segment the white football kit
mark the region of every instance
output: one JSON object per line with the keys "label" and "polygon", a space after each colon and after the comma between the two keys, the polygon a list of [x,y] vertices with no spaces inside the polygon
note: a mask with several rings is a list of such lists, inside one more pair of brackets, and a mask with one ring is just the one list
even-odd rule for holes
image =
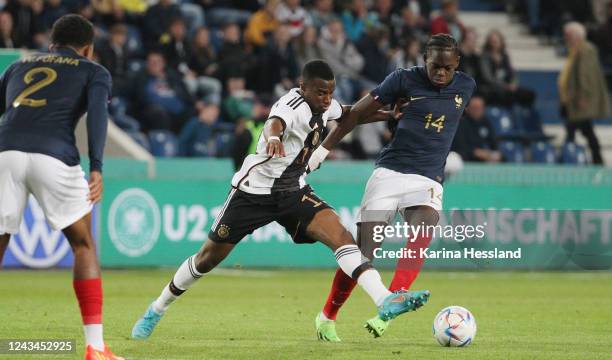
{"label": "white football kit", "polygon": [[308,159],[313,150],[321,143],[323,132],[328,120],[336,120],[342,116],[342,106],[334,99],[326,112],[315,116],[297,88],[294,88],[276,102],[272,107],[269,118],[279,118],[285,123],[285,129],[282,139],[286,157],[268,157],[266,150],[267,142],[263,135],[259,139],[256,153],[246,157],[241,168],[234,176],[232,180],[232,186],[248,193],[255,194],[270,194],[276,192],[289,192],[296,191],[306,186],[305,177],[305,171]]}
{"label": "white football kit", "polygon": [[88,201],[89,187],[82,169],[80,165],[70,166],[55,158],[48,155],[18,151],[2,151],[0,155],[0,234],[14,234],[18,232],[26,205],[29,194],[33,195],[41,206],[50,225],[56,230],[61,230],[74,223],[92,210],[92,204]]}

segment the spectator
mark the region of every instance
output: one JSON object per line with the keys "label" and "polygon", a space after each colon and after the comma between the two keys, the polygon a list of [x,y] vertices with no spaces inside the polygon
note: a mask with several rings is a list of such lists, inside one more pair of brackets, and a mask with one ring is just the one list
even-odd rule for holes
{"label": "spectator", "polygon": [[122,24],[117,24],[110,29],[108,37],[96,45],[95,50],[98,55],[99,61],[111,74],[113,81],[113,96],[126,96],[129,90],[128,68],[128,64],[130,60],[130,55],[127,46],[127,27]]}
{"label": "spectator", "polygon": [[333,10],[333,0],[315,0],[313,9],[310,12],[311,24],[314,28],[319,29],[324,26],[328,25],[331,21],[337,18],[337,16]]}
{"label": "spectator", "polygon": [[364,66],[361,73],[367,80],[377,83],[381,83],[388,74],[389,66],[390,68],[389,45],[389,30],[383,25],[376,27],[371,27],[356,45],[358,50],[364,59]]}
{"label": "spectator", "polygon": [[349,40],[355,43],[360,40],[360,39],[365,32],[367,26],[375,25],[377,21],[375,15],[369,13],[366,5],[365,0],[352,0],[349,8],[344,11],[341,16],[344,29],[344,31]]}
{"label": "spectator", "polygon": [[376,0],[374,5],[373,14],[376,17],[377,23],[385,25],[389,30],[393,25],[393,0]]}
{"label": "spectator", "polygon": [[412,11],[410,7],[404,7],[401,11],[401,19],[393,24],[392,32],[393,34],[392,38],[395,38],[397,42],[395,45],[403,43],[405,44],[406,40],[410,38],[414,38],[421,42],[425,42],[429,35],[425,33],[420,25],[418,16]]}
{"label": "spectator", "polygon": [[391,60],[391,64],[390,71],[400,68],[409,68],[415,66],[424,66],[424,60],[421,53],[421,47],[420,43],[417,39],[413,38],[408,38],[403,41],[403,45],[393,56]]}
{"label": "spectator", "polygon": [[173,20],[181,17],[181,12],[179,6],[172,1],[174,0],[159,0],[156,4],[148,8],[143,19],[143,32],[145,45],[148,49],[152,49],[160,40],[161,35],[167,31],[168,31],[169,26]]}
{"label": "spectator", "polygon": [[481,82],[480,73],[480,56],[477,47],[477,34],[476,29],[472,27],[468,27],[465,32],[465,36],[463,41],[460,46],[460,57],[459,70],[468,74],[473,77],[478,85]]}
{"label": "spectator", "polygon": [[67,8],[63,5],[61,0],[48,0],[45,5],[42,15],[42,24],[45,30],[50,30],[55,21],[61,17],[69,12]]}
{"label": "spectator", "polygon": [[451,35],[456,39],[458,43],[461,43],[464,36],[465,30],[464,26],[458,17],[458,0],[443,0],[441,7],[441,15],[432,20],[431,25],[431,35],[442,33],[446,33]]}
{"label": "spectator", "polygon": [[117,0],[91,0],[90,3],[94,9],[99,21],[108,26],[111,26],[116,23],[125,22],[125,14],[122,8]]}
{"label": "spectator", "polygon": [[351,104],[362,87],[359,81],[360,73],[364,66],[364,59],[351,42],[346,38],[343,27],[342,22],[335,20],[322,30],[322,35],[319,39],[318,44],[323,58],[331,67],[336,77],[336,93],[342,103]]}
{"label": "spectator", "polygon": [[282,96],[287,91],[295,86],[299,71],[296,60],[296,56],[292,46],[290,28],[286,25],[282,24],[275,30],[274,35],[262,52],[259,59],[259,63],[257,74],[259,79],[254,89],[266,93],[275,92],[278,96]]}
{"label": "spectator", "polygon": [[219,105],[221,100],[222,85],[217,79],[206,76],[200,76],[188,66],[193,58],[191,46],[186,36],[187,31],[185,22],[182,19],[178,18],[172,21],[167,34],[162,35],[161,40],[161,47],[167,63],[173,70],[181,75],[190,94],[194,98],[198,98],[206,102]]}
{"label": "spectator", "polygon": [[609,113],[608,95],[603,73],[596,48],[586,40],[586,32],[584,26],[576,22],[569,22],[564,27],[564,35],[569,54],[564,67],[561,72],[558,80],[562,114],[566,119],[566,128],[567,132],[566,141],[571,142],[575,141],[575,132],[579,129],[586,138],[590,148],[593,164],[603,164],[599,143],[593,128],[593,119],[606,117]]}
{"label": "spectator", "polygon": [[295,43],[296,61],[297,59],[298,67],[300,70],[308,61],[322,58],[322,54],[317,43],[317,38],[318,34],[316,28],[312,26],[307,26],[304,31]]}
{"label": "spectator", "polygon": [[37,13],[37,11],[42,11],[40,4],[29,0],[9,0],[3,10],[8,12],[11,14],[13,21],[14,41],[16,43],[29,48],[38,48],[41,43],[40,39],[34,39],[44,31],[40,18]]}
{"label": "spectator", "polygon": [[527,108],[532,108],[535,98],[535,94],[532,90],[518,86],[517,79],[508,54],[506,48],[503,36],[498,30],[492,30],[487,36],[480,62],[480,69],[481,83],[479,86],[482,93],[486,95],[486,101],[492,104],[504,106],[512,106],[518,104]]}
{"label": "spectator", "polygon": [[216,77],[219,70],[216,54],[210,42],[210,34],[209,29],[205,27],[198,28],[193,36],[191,58],[188,66],[199,76]]}
{"label": "spectator", "polygon": [[187,34],[186,26],[184,20],[179,17],[171,20],[169,24],[167,32],[162,35],[159,40],[159,47],[163,53],[167,64],[170,67],[184,75],[188,72],[188,63],[191,57],[191,45],[186,38]]}
{"label": "spectator", "polygon": [[598,48],[600,53],[601,58],[606,66],[612,66],[612,39],[610,39],[612,32],[612,1],[607,3],[606,10],[606,22],[602,24],[595,30],[594,35],[594,41]]}
{"label": "spectator", "polygon": [[223,106],[224,117],[235,126],[234,131],[234,145],[232,149],[232,155],[235,169],[239,169],[244,159],[249,152],[253,142],[256,143],[259,138],[259,134],[270,110],[257,99],[252,91],[246,90],[245,85],[245,79],[241,78],[232,78],[228,79],[226,88],[228,95],[224,101]]}
{"label": "spectator", "polygon": [[179,155],[189,157],[197,156],[210,157],[226,155],[231,147],[230,138],[227,128],[222,125],[219,120],[220,108],[214,104],[205,104],[197,117],[190,119],[184,126],[179,135]]}
{"label": "spectator", "polygon": [[487,162],[501,162],[502,156],[498,149],[497,141],[494,136],[494,132],[488,120],[485,115],[485,103],[483,98],[479,96],[473,96],[465,112],[465,115],[461,121],[452,145],[452,150],[460,154],[464,161]]}
{"label": "spectator", "polygon": [[199,2],[203,7],[206,14],[206,21],[209,26],[214,27],[222,27],[229,24],[245,25],[249,20],[253,12],[257,11],[260,7],[259,0],[200,0]]}
{"label": "spectator", "polygon": [[230,77],[246,77],[253,64],[254,61],[252,57],[245,49],[241,42],[241,38],[240,29],[237,24],[227,24],[223,30],[223,41],[218,55],[219,71],[219,77],[223,83]]}
{"label": "spectator", "polygon": [[12,16],[9,12],[3,11],[0,14],[0,48],[18,48],[22,45],[17,41],[15,34],[13,26],[13,20]]}
{"label": "spectator", "polygon": [[[185,120],[191,113],[191,108],[194,104],[180,76],[166,69],[166,65],[163,55],[159,52],[150,52],[147,57],[146,68],[140,73],[135,82],[135,89],[134,89],[141,113],[137,117],[141,122],[142,128],[146,130],[166,130],[177,131],[182,128]],[[201,108],[201,104],[197,103],[198,112]]]}
{"label": "spectator", "polygon": [[292,37],[296,37],[301,34],[306,26],[311,25],[311,21],[308,13],[301,5],[301,0],[285,0],[276,8],[276,18],[281,24],[285,24],[289,26],[289,30]]}
{"label": "spectator", "polygon": [[281,0],[267,0],[264,7],[253,14],[248,23],[245,33],[246,42],[257,47],[264,46],[272,34],[279,24],[275,16],[276,10]]}

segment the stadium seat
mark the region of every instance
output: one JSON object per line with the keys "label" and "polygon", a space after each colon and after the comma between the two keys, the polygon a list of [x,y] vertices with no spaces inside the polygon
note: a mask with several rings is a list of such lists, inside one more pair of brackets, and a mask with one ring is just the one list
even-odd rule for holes
{"label": "stadium seat", "polygon": [[529,109],[521,107],[516,107],[514,113],[518,123],[520,124],[519,127],[523,132],[524,130],[525,135],[529,140],[538,142],[551,140],[553,137],[545,134],[543,130],[542,120],[539,112],[535,109]]}
{"label": "stadium seat", "polygon": [[518,141],[526,139],[525,138],[524,134],[517,125],[511,114],[506,108],[494,107],[487,107],[486,111],[486,115],[495,132],[496,137],[501,140]]}
{"label": "stadium seat", "polygon": [[568,142],[563,145],[561,152],[561,162],[564,164],[581,165],[585,165],[588,163],[586,154],[586,150],[584,146],[572,142]]}
{"label": "stadium seat", "polygon": [[556,163],[556,158],[555,151],[552,145],[546,142],[542,141],[538,141],[531,144],[530,151],[531,149],[531,161],[535,163],[552,164]]}
{"label": "stadium seat", "polygon": [[172,132],[164,130],[155,130],[149,132],[149,137],[150,149],[152,154],[157,157],[172,157],[177,156],[178,152],[178,141],[176,137]]}
{"label": "stadium seat", "polygon": [[502,141],[499,145],[499,149],[501,152],[503,157],[506,162],[517,163],[523,163],[524,161],[523,146],[519,142],[509,141]]}

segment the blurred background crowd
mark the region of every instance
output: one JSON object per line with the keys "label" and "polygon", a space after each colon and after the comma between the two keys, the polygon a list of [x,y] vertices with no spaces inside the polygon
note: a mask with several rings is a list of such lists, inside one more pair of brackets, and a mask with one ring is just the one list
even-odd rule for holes
{"label": "blurred background crowd", "polygon": [[[302,64],[319,57],[328,61],[336,75],[336,97],[341,103],[351,104],[383,80],[394,69],[423,65],[422,48],[431,34],[450,33],[459,41],[461,53],[460,69],[477,79],[478,91],[468,106],[452,148],[466,161],[494,162],[587,163],[602,164],[601,145],[593,120],[609,117],[609,89],[612,66],[612,1],[515,0],[509,1],[340,0],[0,0],[0,47],[47,50],[49,31],[55,20],[67,13],[78,13],[91,20],[96,26],[96,59],[111,72],[114,84],[110,112],[112,120],[136,141],[157,156],[231,157],[238,167],[246,154],[253,151],[271,105],[290,88],[297,86]],[[564,64],[557,78],[558,108],[565,132],[561,148],[552,146],[552,137],[544,131],[543,123],[549,122],[538,107],[538,90],[521,84],[511,60],[512,47],[506,44],[505,27],[483,30],[461,19],[463,3],[484,3],[487,9],[507,13],[541,44],[553,47]],[[346,159],[373,159],[392,136],[393,124],[378,123],[361,127],[348,137],[334,156]],[[589,150],[574,143],[576,131],[582,132]]]}

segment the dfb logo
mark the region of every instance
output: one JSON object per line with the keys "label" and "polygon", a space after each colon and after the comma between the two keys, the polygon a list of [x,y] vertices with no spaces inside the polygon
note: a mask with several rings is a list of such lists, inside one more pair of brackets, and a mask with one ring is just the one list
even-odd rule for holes
{"label": "dfb logo", "polygon": [[32,268],[46,268],[51,267],[57,264],[67,255],[70,250],[69,244],[60,231],[55,231],[47,224],[44,213],[34,197],[30,196],[28,200],[28,206],[24,215],[24,219],[21,223],[19,233],[14,235],[9,243],[9,249],[12,253],[22,264]]}
{"label": "dfb logo", "polygon": [[108,220],[108,229],[110,238],[118,251],[130,257],[139,257],[145,255],[153,248],[159,237],[161,225],[161,219],[159,206],[153,197],[145,190],[138,188],[129,188],[120,193],[113,201],[109,211]]}

